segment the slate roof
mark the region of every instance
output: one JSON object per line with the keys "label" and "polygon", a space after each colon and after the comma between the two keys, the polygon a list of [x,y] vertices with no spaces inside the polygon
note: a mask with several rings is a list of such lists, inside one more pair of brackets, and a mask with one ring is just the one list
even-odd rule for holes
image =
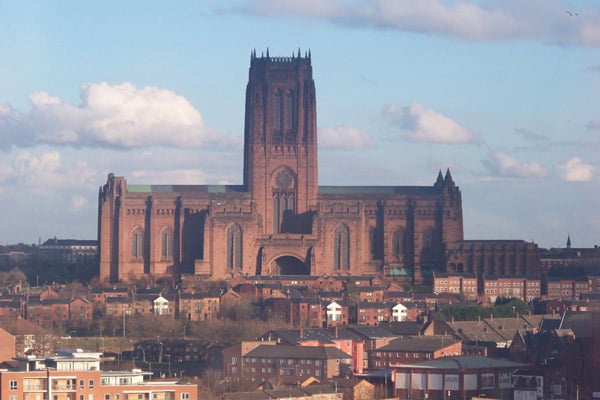
{"label": "slate roof", "polygon": [[266,345],[261,345],[256,348],[248,352],[245,357],[267,358],[318,359],[350,359],[352,356],[334,347],[314,346]]}
{"label": "slate roof", "polygon": [[440,190],[431,186],[318,186],[318,194],[320,198],[340,196],[360,195],[361,199],[367,196],[370,198],[378,198],[383,195],[432,195],[439,194]]}
{"label": "slate roof", "polygon": [[572,312],[568,311],[564,313],[560,326],[560,329],[571,329],[575,334],[576,338],[588,338],[592,336],[594,328],[600,329],[600,313],[596,312]]}
{"label": "slate roof", "polygon": [[483,342],[504,343],[508,340],[511,340],[514,335],[507,337],[501,335],[493,329],[484,321],[459,321],[451,322],[447,321],[447,323],[454,332],[465,340],[473,342],[479,341]]}
{"label": "slate roof", "polygon": [[376,349],[376,351],[409,352],[433,352],[447,347],[456,343],[457,341],[450,336],[445,336],[440,335],[436,336],[421,336],[407,337],[395,339],[383,346]]}
{"label": "slate roof", "polygon": [[458,356],[456,357],[447,357],[410,364],[411,367],[422,367],[448,369],[468,369],[497,368],[517,368],[526,366],[526,364],[503,360],[479,356]]}
{"label": "slate roof", "polygon": [[356,326],[346,328],[350,330],[363,337],[370,339],[385,338],[395,337],[396,336],[381,326]]}
{"label": "slate roof", "polygon": [[393,321],[383,325],[388,331],[395,335],[410,336],[410,335],[414,336],[419,335],[423,327],[422,323],[411,321]]}

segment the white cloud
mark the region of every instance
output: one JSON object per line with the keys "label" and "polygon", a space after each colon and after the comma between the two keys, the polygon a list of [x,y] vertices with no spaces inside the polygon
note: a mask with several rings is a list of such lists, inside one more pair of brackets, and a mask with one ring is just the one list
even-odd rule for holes
{"label": "white cloud", "polygon": [[573,157],[563,164],[559,165],[559,171],[562,179],[569,181],[590,181],[593,177],[594,169],[592,165],[584,162],[584,161],[577,157]]}
{"label": "white cloud", "polygon": [[429,109],[417,103],[414,103],[409,106],[403,107],[393,104],[385,106],[383,112],[383,116],[391,124],[400,128],[404,133],[404,137],[407,141],[452,144],[456,144],[479,143],[479,140],[474,134],[454,120],[431,109]]}
{"label": "white cloud", "polygon": [[106,83],[82,85],[80,94],[82,100],[80,105],[74,106],[44,92],[35,93],[30,96],[31,110],[26,114],[17,112],[9,105],[0,105],[0,126],[8,138],[2,144],[6,149],[13,145],[28,145],[39,143],[58,145],[91,146],[103,146],[123,148],[154,146],[165,146],[180,147],[199,146],[207,142],[220,140],[204,123],[200,114],[185,98],[171,91],[153,87],[137,88],[129,83],[113,85]]}
{"label": "white cloud", "polygon": [[37,154],[27,151],[23,151],[15,155],[13,162],[0,163],[0,183],[5,191],[10,188],[20,190],[24,193],[40,195],[49,195],[60,192],[67,188],[74,188],[78,190],[88,190],[94,187],[97,182],[94,170],[84,161],[76,161],[71,164],[63,165],[60,153],[55,151]]}
{"label": "white cloud", "polygon": [[547,176],[549,171],[545,168],[537,162],[531,162],[521,163],[512,157],[504,153],[498,152],[490,152],[490,159],[483,161],[483,164],[496,176],[518,178],[538,178]]}
{"label": "white cloud", "polygon": [[476,1],[408,0],[367,0],[356,2],[341,0],[311,0],[307,1],[287,0],[248,0],[245,5],[232,10],[255,15],[282,15],[327,20],[334,23],[352,26],[366,26],[455,37],[477,41],[516,39],[537,40],[547,43],[600,46],[600,13],[593,9],[580,9],[575,17],[566,13],[564,2],[559,0],[501,1],[480,2]]}
{"label": "white cloud", "polygon": [[373,141],[369,134],[357,128],[350,126],[338,126],[331,128],[323,128],[319,129],[319,147],[340,150],[356,150],[368,148],[373,146]]}

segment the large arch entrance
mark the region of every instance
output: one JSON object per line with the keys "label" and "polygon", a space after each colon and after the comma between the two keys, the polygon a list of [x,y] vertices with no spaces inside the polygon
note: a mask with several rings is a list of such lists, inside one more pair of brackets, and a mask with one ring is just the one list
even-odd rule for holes
{"label": "large arch entrance", "polygon": [[274,261],[275,265],[275,275],[310,275],[310,271],[308,266],[304,262],[297,258],[292,256],[283,256],[278,258]]}

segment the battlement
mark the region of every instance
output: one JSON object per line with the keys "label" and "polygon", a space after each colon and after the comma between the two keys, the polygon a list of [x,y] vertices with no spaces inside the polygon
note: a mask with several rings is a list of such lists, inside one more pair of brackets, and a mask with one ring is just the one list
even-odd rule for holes
{"label": "battlement", "polygon": [[294,63],[298,62],[302,60],[308,60],[310,63],[311,55],[310,50],[305,52],[303,57],[299,48],[297,54],[292,53],[292,56],[270,56],[268,47],[266,53],[262,53],[258,57],[255,49],[251,53],[251,64],[254,64],[255,62],[266,63],[264,62],[273,63]]}

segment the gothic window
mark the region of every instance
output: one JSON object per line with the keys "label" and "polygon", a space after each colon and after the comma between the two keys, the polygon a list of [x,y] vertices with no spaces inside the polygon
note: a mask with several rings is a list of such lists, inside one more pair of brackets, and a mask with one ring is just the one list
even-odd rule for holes
{"label": "gothic window", "polygon": [[377,235],[376,228],[374,227],[370,227],[369,230],[370,251],[370,255],[372,260],[378,259],[377,258],[377,249],[378,245],[377,240]]}
{"label": "gothic window", "polygon": [[289,220],[291,215],[295,215],[295,180],[293,175],[290,171],[282,170],[276,174],[273,186],[273,229],[274,233],[280,233],[285,229],[284,225],[289,225],[289,221],[285,219]]}
{"label": "gothic window", "polygon": [[173,231],[169,228],[165,228],[161,233],[161,259],[165,260],[169,260],[173,258]]}
{"label": "gothic window", "polygon": [[284,123],[283,129],[285,132],[286,136],[290,141],[293,137],[294,125],[295,120],[294,105],[294,99],[292,91],[287,91],[285,97],[284,102],[284,106],[283,125]]}
{"label": "gothic window", "polygon": [[227,230],[227,266],[230,270],[236,268],[238,269],[242,267],[242,233],[240,227],[237,225],[231,225]]}
{"label": "gothic window", "polygon": [[139,227],[134,230],[132,234],[131,247],[131,254],[133,258],[143,258],[143,230]]}
{"label": "gothic window", "polygon": [[341,270],[349,270],[349,234],[347,226],[340,224],[336,229],[334,233],[334,269]]}
{"label": "gothic window", "polygon": [[273,209],[274,225],[273,229],[274,233],[279,233],[280,229],[280,200],[278,195],[275,195],[274,199],[273,200]]}
{"label": "gothic window", "polygon": [[422,247],[424,250],[428,250],[432,249],[433,245],[433,228],[430,227],[425,229],[422,236]]}
{"label": "gothic window", "polygon": [[280,142],[282,137],[283,126],[282,121],[284,111],[283,99],[281,92],[277,90],[274,94],[273,101],[273,142]]}
{"label": "gothic window", "polygon": [[393,256],[398,260],[402,260],[404,254],[405,248],[405,233],[403,228],[400,227],[394,231],[393,236],[393,243],[392,241],[393,250],[392,248]]}

